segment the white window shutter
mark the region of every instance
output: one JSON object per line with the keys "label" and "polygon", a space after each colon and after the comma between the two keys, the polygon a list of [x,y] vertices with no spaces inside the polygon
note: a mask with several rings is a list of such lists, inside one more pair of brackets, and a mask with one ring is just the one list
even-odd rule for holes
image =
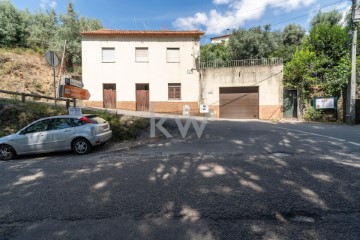
{"label": "white window shutter", "polygon": [[135,51],[136,62],[148,62],[148,48],[136,48]]}
{"label": "white window shutter", "polygon": [[102,48],[102,62],[115,62],[115,48]]}
{"label": "white window shutter", "polygon": [[178,48],[167,48],[167,62],[172,63],[176,63],[180,62],[180,49]]}

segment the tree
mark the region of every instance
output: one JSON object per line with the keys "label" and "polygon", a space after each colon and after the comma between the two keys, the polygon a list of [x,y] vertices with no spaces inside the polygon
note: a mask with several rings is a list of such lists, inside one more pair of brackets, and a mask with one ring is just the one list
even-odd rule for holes
{"label": "tree", "polygon": [[308,92],[310,87],[315,84],[316,84],[317,80],[316,76],[316,72],[320,62],[316,55],[316,53],[308,48],[302,48],[301,50],[297,49],[294,55],[292,61],[285,65],[284,71],[284,75],[285,85],[290,88],[300,88],[304,89],[304,92]]}
{"label": "tree", "polygon": [[95,30],[97,30],[103,28],[103,26],[100,20],[96,19],[91,19],[84,17],[80,17],[79,21],[80,27],[80,32]]}
{"label": "tree", "polygon": [[28,14],[27,20],[28,24],[28,29],[29,35],[27,39],[27,44],[29,47],[39,49],[39,51],[44,51],[50,48],[55,46],[56,40],[56,36],[58,29],[58,22],[56,14],[54,10],[50,10],[45,13],[41,12],[37,12],[33,14]]}
{"label": "tree", "polygon": [[305,37],[305,29],[300,26],[301,25],[293,24],[288,24],[281,33],[282,42],[283,43],[279,44],[279,47],[272,55],[283,59],[285,63],[291,60],[294,53],[295,53],[296,49],[300,47]]}
{"label": "tree", "polygon": [[210,44],[204,45],[200,47],[200,59],[202,62],[217,61],[225,61],[229,60],[229,53],[227,45],[224,43],[221,43],[217,44]]}
{"label": "tree", "polygon": [[247,59],[258,59],[271,57],[272,53],[273,53],[278,49],[281,42],[281,34],[278,32],[270,32],[270,25],[267,25],[263,27],[260,26],[251,28],[247,30],[243,29],[235,30],[233,34],[229,40],[229,50],[230,58],[234,60]]}
{"label": "tree", "polygon": [[284,70],[284,79],[286,87],[294,87],[298,89],[300,93],[300,98],[303,100],[301,106],[303,110],[310,99],[315,93],[313,87],[318,87],[320,95],[335,96],[340,97],[342,90],[345,86],[350,75],[351,69],[349,51],[351,44],[347,29],[342,27],[338,24],[334,24],[326,22],[317,23],[311,28],[309,36],[303,42],[299,50],[296,51],[291,61],[286,64]]}
{"label": "tree", "polygon": [[66,49],[66,58],[67,66],[70,70],[74,70],[75,65],[81,65],[81,45],[80,26],[77,13],[74,8],[74,5],[72,1],[70,1],[67,7],[67,13],[64,15],[60,15],[60,19],[61,23],[58,33],[58,49],[61,49],[61,45],[66,41],[67,42]]}
{"label": "tree", "polygon": [[27,34],[25,21],[21,13],[8,1],[0,1],[0,47],[25,46],[25,41]]}
{"label": "tree", "polygon": [[304,27],[303,29],[300,25],[294,24],[288,24],[284,29],[282,33],[283,43],[286,46],[297,46],[301,45],[302,42],[306,33]]}
{"label": "tree", "polygon": [[102,24],[99,20],[82,17],[80,19],[77,13],[74,8],[74,5],[72,1],[70,1],[67,7],[67,13],[64,15],[60,15],[60,24],[57,36],[57,48],[61,53],[63,45],[66,39],[66,54],[65,59],[69,70],[72,71],[77,67],[81,67],[81,32],[84,31],[96,30],[102,28]]}
{"label": "tree", "polygon": [[328,23],[323,23],[317,25],[311,29],[308,40],[307,39],[306,45],[316,52],[318,56],[323,55],[327,57],[331,60],[332,65],[336,64],[342,57],[348,53],[351,45],[351,40],[346,30],[339,25],[332,25]]}
{"label": "tree", "polygon": [[342,14],[337,10],[332,10],[334,11],[327,12],[323,12],[319,11],[311,21],[311,26],[312,28],[319,24],[329,24],[333,26],[334,25],[338,25],[342,19]]}

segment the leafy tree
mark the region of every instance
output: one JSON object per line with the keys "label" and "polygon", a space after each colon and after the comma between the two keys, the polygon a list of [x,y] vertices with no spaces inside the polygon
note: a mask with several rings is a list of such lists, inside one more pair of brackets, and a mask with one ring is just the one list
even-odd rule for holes
{"label": "leafy tree", "polygon": [[279,45],[281,42],[281,34],[277,32],[270,32],[270,25],[266,25],[263,27],[259,26],[248,29],[249,30],[243,29],[235,30],[233,34],[229,40],[229,48],[230,58],[234,60],[247,59],[256,59],[267,58],[271,56],[274,51],[278,49]]}
{"label": "leafy tree", "polygon": [[341,91],[346,85],[351,72],[351,68],[349,52],[351,44],[347,29],[342,27],[338,24],[334,24],[325,21],[323,22],[317,22],[311,29],[309,35],[302,44],[300,50],[296,51],[291,61],[286,64],[284,70],[284,77],[285,85],[299,89],[300,96],[303,101],[301,106],[303,109],[308,101],[314,94],[312,87],[316,86],[320,88],[321,92],[326,95],[341,96]]}
{"label": "leafy tree", "polygon": [[312,28],[319,24],[323,24],[338,25],[340,22],[342,18],[342,14],[337,10],[332,10],[334,11],[327,12],[323,12],[319,11],[315,17],[311,20],[311,24]]}
{"label": "leafy tree", "polygon": [[91,19],[84,17],[80,17],[79,21],[80,27],[80,32],[86,31],[97,30],[103,28],[103,26],[100,20],[96,19]]}
{"label": "leafy tree", "polygon": [[64,15],[60,15],[60,19],[61,23],[58,33],[58,49],[61,49],[61,45],[64,45],[65,39],[67,43],[66,48],[66,58],[67,66],[70,70],[74,70],[75,65],[81,65],[81,45],[80,26],[77,12],[75,11],[73,2],[71,0],[67,7],[67,13]]}
{"label": "leafy tree", "polygon": [[297,48],[299,48],[303,42],[303,41],[305,37],[305,29],[303,29],[300,25],[294,24],[288,24],[281,33],[282,42],[279,45],[278,49],[274,51],[272,55],[276,57],[283,58],[285,63],[291,60],[291,59]]}
{"label": "leafy tree", "polygon": [[308,46],[317,53],[317,56],[323,55],[331,60],[330,64],[335,65],[342,57],[348,53],[350,48],[351,40],[346,30],[339,25],[332,25],[328,23],[324,23],[317,25],[311,29],[309,37],[306,43],[307,47]]}
{"label": "leafy tree", "polygon": [[290,88],[304,89],[303,94],[308,95],[310,87],[317,83],[317,78],[316,72],[320,64],[320,62],[315,52],[306,47],[301,49],[297,49],[293,57],[292,61],[287,64],[284,69],[284,77],[286,86]]}
{"label": "leafy tree", "polygon": [[70,70],[74,70],[77,65],[78,68],[81,64],[81,37],[80,33],[83,31],[96,30],[102,28],[102,24],[99,20],[82,17],[79,19],[78,13],[75,11],[73,2],[71,0],[67,7],[67,13],[63,15],[60,15],[60,24],[57,36],[57,48],[60,53],[66,39],[66,60],[67,66]]}
{"label": "leafy tree", "polygon": [[284,29],[282,33],[283,43],[286,46],[297,46],[301,44],[304,38],[305,34],[306,33],[304,27],[303,29],[300,25],[294,24],[288,24]]}
{"label": "leafy tree", "polygon": [[56,36],[58,29],[58,20],[55,12],[56,11],[52,10],[45,13],[41,12],[37,12],[33,14],[28,14],[27,20],[28,24],[28,29],[29,35],[27,39],[27,43],[29,47],[39,49],[39,51],[44,51],[50,48],[54,47],[56,40]]}
{"label": "leafy tree", "polygon": [[349,54],[348,54],[344,56],[343,56],[335,67],[331,68],[326,71],[325,76],[326,81],[324,83],[322,87],[324,90],[325,94],[327,94],[333,96],[337,96],[339,97],[343,88],[346,87],[349,78],[351,74],[351,63]]}
{"label": "leafy tree", "polygon": [[214,61],[225,61],[229,60],[229,53],[227,45],[224,43],[220,43],[218,44],[212,44],[202,45],[200,48],[200,52],[201,52],[200,56],[200,60],[203,62]]}
{"label": "leafy tree", "polygon": [[19,11],[8,1],[0,1],[0,47],[23,46],[25,45],[25,41],[27,34],[25,21],[20,11]]}

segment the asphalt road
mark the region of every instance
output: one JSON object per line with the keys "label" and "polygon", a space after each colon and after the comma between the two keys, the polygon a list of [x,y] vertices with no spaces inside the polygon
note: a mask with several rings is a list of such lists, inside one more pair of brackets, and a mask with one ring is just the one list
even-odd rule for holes
{"label": "asphalt road", "polygon": [[16,160],[0,163],[0,239],[360,239],[360,127],[333,124],[275,123],[256,121],[209,121],[199,139],[192,129],[183,139],[175,123],[168,120],[165,125],[173,138],[160,138],[129,149],[119,145],[107,145],[86,156],[77,156],[70,153],[49,154],[38,156],[26,156]]}

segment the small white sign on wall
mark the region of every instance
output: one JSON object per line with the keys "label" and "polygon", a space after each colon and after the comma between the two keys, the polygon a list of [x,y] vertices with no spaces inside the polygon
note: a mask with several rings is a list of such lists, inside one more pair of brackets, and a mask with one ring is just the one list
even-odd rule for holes
{"label": "small white sign on wall", "polygon": [[204,104],[200,105],[200,113],[209,113],[209,106]]}
{"label": "small white sign on wall", "polygon": [[335,109],[336,107],[335,102],[335,98],[333,97],[324,97],[322,98],[315,98],[315,108],[318,109]]}
{"label": "small white sign on wall", "polygon": [[82,115],[82,109],[79,107],[69,107],[69,115]]}
{"label": "small white sign on wall", "polygon": [[190,106],[186,104],[186,105],[183,106],[183,116],[190,116]]}

